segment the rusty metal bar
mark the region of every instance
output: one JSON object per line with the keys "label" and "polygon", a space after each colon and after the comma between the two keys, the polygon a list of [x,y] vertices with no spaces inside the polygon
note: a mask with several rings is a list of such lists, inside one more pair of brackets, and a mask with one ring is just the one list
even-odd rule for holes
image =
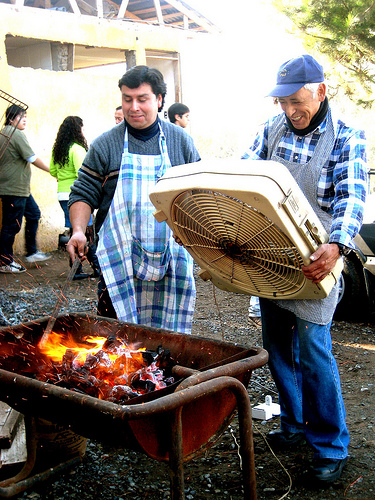
{"label": "rusty metal bar", "polygon": [[238,415],[240,436],[240,452],[242,459],[242,470],[244,490],[244,500],[248,499],[253,500],[257,500],[256,483],[255,468],[254,449],[252,423],[252,415],[250,401],[247,391],[242,384],[236,384],[236,389],[232,388],[237,400]]}
{"label": "rusty metal bar", "polygon": [[172,413],[170,425],[170,437],[169,460],[168,464],[170,473],[171,496],[171,500],[184,500],[184,480],[183,457],[182,419],[182,405],[178,410]]}
{"label": "rusty metal bar", "polygon": [[26,443],[27,449],[27,459],[23,467],[18,474],[10,478],[4,480],[0,482],[0,498],[10,498],[15,496],[43,481],[45,481],[54,475],[59,473],[81,462],[81,459],[77,457],[30,477],[28,477],[32,471],[35,465],[37,456],[37,447],[35,419],[25,414]]}
{"label": "rusty metal bar", "polygon": [[36,485],[43,481],[45,481],[58,474],[65,471],[65,470],[81,463],[81,459],[78,457],[69,460],[54,467],[50,468],[43,472],[35,475],[29,478],[22,480],[7,487],[0,487],[0,498],[10,498],[21,493],[26,490],[32,488]]}
{"label": "rusty metal bar", "polygon": [[[149,402],[145,404],[122,406],[103,401],[49,385],[44,383],[42,399],[48,400],[48,406],[54,406],[57,400],[65,409],[65,425],[71,424],[74,431],[74,421],[77,417],[77,405],[81,407],[88,405],[93,412],[105,411],[110,419],[120,419],[121,421],[136,420],[169,412],[180,411],[185,405],[226,389],[230,390],[236,398],[239,418],[240,436],[240,450],[243,462],[244,500],[256,500],[256,488],[254,458],[254,450],[252,436],[251,408],[247,390],[241,382],[229,376],[223,376],[198,383],[161,398]],[[29,395],[36,391],[40,394],[39,382],[24,377],[0,370],[0,382],[7,378],[7,382],[12,386],[12,392],[19,391],[25,396],[25,392]],[[55,409],[53,413],[45,414],[46,406],[31,404],[30,408],[39,416],[54,421],[59,421],[59,412]],[[22,385],[16,383],[18,378],[22,379]],[[63,391],[65,397],[61,397],[60,391]],[[72,412],[68,409],[72,405]],[[94,438],[97,436],[85,436]]]}
{"label": "rusty metal bar", "polygon": [[[36,438],[35,419],[29,416],[24,416],[26,436],[27,436],[26,442],[27,452],[27,459],[22,469],[18,473],[18,474],[10,478],[4,480],[0,482],[0,495],[1,497],[6,490],[6,487],[10,485],[18,482],[26,478],[31,472],[34,467],[36,460],[36,451],[37,445]],[[11,490],[12,488],[8,489]]]}
{"label": "rusty metal bar", "polygon": [[249,358],[242,359],[232,363],[225,364],[221,366],[203,371],[196,371],[187,378],[182,381],[177,388],[176,391],[182,390],[186,388],[215,378],[224,376],[235,377],[246,372],[251,372],[255,369],[267,363],[268,359],[268,354],[266,350],[261,350],[258,354]]}
{"label": "rusty metal bar", "polygon": [[[175,409],[179,404],[176,392],[168,396],[151,401],[146,404],[120,405],[74,392],[70,390],[37,381],[24,376],[0,369],[0,381],[11,388],[12,394],[4,401],[16,409],[9,397],[18,396],[20,403],[29,406],[31,413],[36,412],[38,405],[29,402],[36,399],[41,405],[45,404],[47,397],[50,403],[51,397],[57,405],[61,407],[62,411],[71,406],[85,407],[91,411],[100,412],[106,414],[110,413],[114,417],[118,417],[122,420],[133,420],[140,419],[147,415],[165,410],[166,401],[168,397],[168,409]],[[181,391],[189,387],[219,377],[226,376],[233,377],[264,365],[268,359],[268,354],[263,349],[259,349],[258,355],[202,372],[198,372],[181,382],[177,391]]]}

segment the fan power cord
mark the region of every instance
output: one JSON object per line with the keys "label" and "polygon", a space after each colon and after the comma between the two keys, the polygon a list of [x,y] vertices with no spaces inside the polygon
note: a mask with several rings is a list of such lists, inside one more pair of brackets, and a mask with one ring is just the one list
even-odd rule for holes
{"label": "fan power cord", "polygon": [[291,477],[289,473],[283,464],[280,460],[276,455],[267,440],[266,437],[257,424],[253,420],[253,425],[262,437],[264,441],[269,449],[271,453],[279,464],[287,476],[289,481],[288,491],[277,500],[282,500],[288,496],[291,491],[293,484],[292,478]]}
{"label": "fan power cord", "polygon": [[217,300],[215,291],[215,287],[212,283],[213,296],[214,300],[218,313],[220,325],[221,331],[221,335],[223,342],[224,340],[224,331],[222,319],[220,309]]}

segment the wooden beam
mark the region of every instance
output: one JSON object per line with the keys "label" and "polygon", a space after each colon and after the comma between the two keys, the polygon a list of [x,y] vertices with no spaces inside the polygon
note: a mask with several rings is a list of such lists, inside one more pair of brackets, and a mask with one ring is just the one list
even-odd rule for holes
{"label": "wooden beam", "polygon": [[77,0],[68,0],[71,6],[74,13],[74,14],[79,15],[81,14],[80,10],[76,1]]}
{"label": "wooden beam", "polygon": [[159,0],[153,0],[154,2],[156,12],[159,25],[164,25],[164,21],[162,12]]}
{"label": "wooden beam", "polygon": [[168,3],[177,10],[188,17],[207,31],[211,33],[219,33],[218,28],[207,19],[197,13],[194,9],[186,7],[187,6],[178,0],[168,0]]}
{"label": "wooden beam", "polygon": [[97,2],[97,15],[99,18],[103,18],[103,1],[101,0],[96,0]]}
{"label": "wooden beam", "polygon": [[124,18],[125,13],[129,2],[129,0],[122,0],[118,13],[117,18]]}
{"label": "wooden beam", "polygon": [[[145,8],[133,10],[133,13],[136,14],[142,14],[153,13],[155,12],[155,8],[153,7],[149,7],[151,8]],[[171,6],[167,4],[168,5],[160,5],[160,7],[162,11],[170,8]],[[134,7],[134,5],[131,6]]]}
{"label": "wooden beam", "polygon": [[91,5],[84,0],[75,0],[79,9],[80,13],[88,14],[90,15],[97,16],[98,13],[97,8]]}
{"label": "wooden beam", "polygon": [[179,12],[174,12],[176,13],[165,14],[164,16],[164,20],[172,19],[175,18],[179,18],[183,23],[183,17],[187,17],[187,18],[189,17],[184,15]]}
{"label": "wooden beam", "polygon": [[138,21],[142,22],[143,20],[137,16],[135,15],[131,12],[127,10],[125,13],[125,14],[124,18],[128,18]]}

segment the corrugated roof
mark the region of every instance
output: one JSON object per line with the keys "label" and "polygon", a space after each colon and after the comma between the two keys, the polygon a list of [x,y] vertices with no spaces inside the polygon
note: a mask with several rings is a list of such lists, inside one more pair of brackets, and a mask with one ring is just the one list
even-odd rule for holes
{"label": "corrugated roof", "polygon": [[[210,33],[218,33],[219,29],[208,19],[187,3],[181,0],[14,0],[10,3],[16,2],[17,7],[23,5],[40,9],[50,9],[73,13],[77,15],[85,15],[96,16],[100,18],[107,18],[171,27],[197,32]],[[0,0],[0,3],[9,3],[9,0]]]}

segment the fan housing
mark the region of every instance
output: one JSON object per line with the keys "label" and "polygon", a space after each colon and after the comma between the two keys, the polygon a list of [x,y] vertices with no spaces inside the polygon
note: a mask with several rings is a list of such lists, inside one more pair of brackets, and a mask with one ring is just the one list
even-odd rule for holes
{"label": "fan housing", "polygon": [[201,268],[200,275],[205,280],[210,279],[215,285],[224,290],[269,298],[288,299],[309,299],[326,297],[338,279],[342,268],[342,258],[338,262],[334,270],[320,284],[314,284],[303,276],[301,267],[310,263],[310,255],[323,243],[328,242],[328,236],[321,223],[287,168],[277,162],[267,161],[222,159],[204,161],[172,168],[159,180],[149,198],[157,209],[154,215],[159,222],[165,220]]}

